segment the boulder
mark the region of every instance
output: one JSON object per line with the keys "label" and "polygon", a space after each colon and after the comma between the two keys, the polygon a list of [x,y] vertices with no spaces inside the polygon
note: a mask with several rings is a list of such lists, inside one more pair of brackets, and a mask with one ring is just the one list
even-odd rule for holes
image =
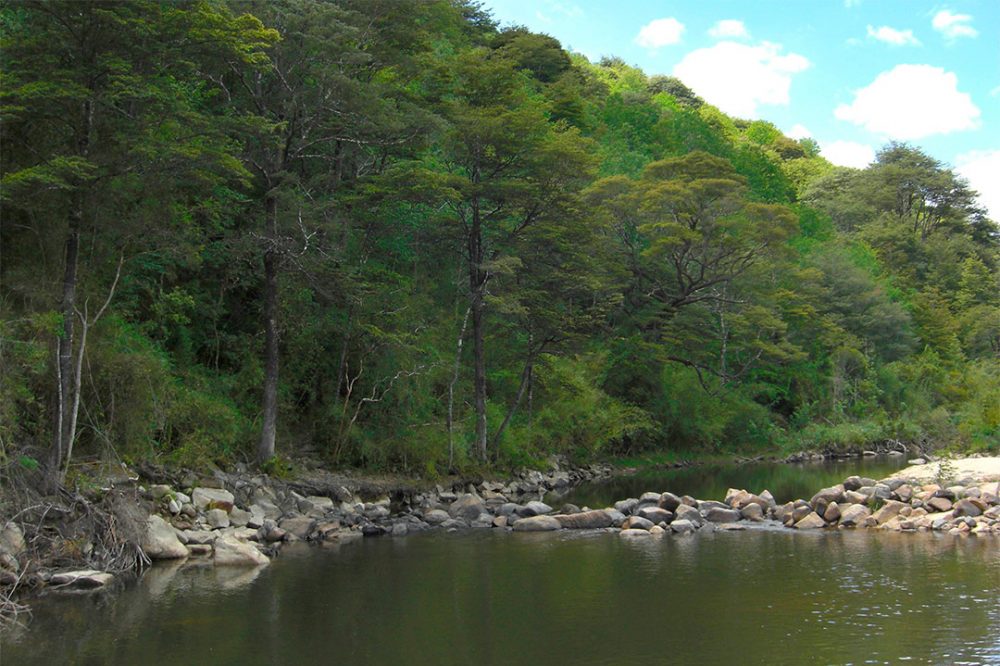
{"label": "boulder", "polygon": [[819,507],[826,508],[829,504],[842,501],[844,499],[845,487],[841,484],[822,489],[811,497],[810,504],[815,510],[819,511]]}
{"label": "boulder", "polygon": [[667,533],[663,528],[658,525],[654,525],[649,531],[650,536],[662,536]]}
{"label": "boulder", "polygon": [[[255,529],[261,525],[260,521],[253,525],[250,524],[253,518],[253,514],[249,511],[234,507],[228,517],[231,524],[236,527],[244,527],[248,526]],[[261,520],[264,518],[261,515]]]}
{"label": "boulder", "polygon": [[718,523],[728,523],[737,522],[741,517],[740,512],[733,509],[716,507],[712,507],[703,513],[705,517],[709,522]]}
{"label": "boulder", "polygon": [[6,553],[15,557],[24,551],[26,544],[20,526],[13,522],[7,522],[0,531],[0,553]]}
{"label": "boulder", "polygon": [[560,523],[563,528],[572,529],[595,529],[611,527],[613,523],[612,517],[607,511],[601,510],[593,510],[591,511],[571,514],[567,514],[552,516]]}
{"label": "boulder", "polygon": [[221,509],[209,509],[206,513],[206,519],[209,525],[214,529],[219,529],[229,527],[230,523],[229,516],[227,512]]}
{"label": "boulder", "polygon": [[934,512],[946,512],[951,510],[953,506],[953,502],[949,498],[941,496],[935,496],[926,500],[926,505]]}
{"label": "boulder", "polygon": [[520,509],[518,512],[520,516],[525,517],[545,515],[553,511],[552,507],[540,501],[530,501]]}
{"label": "boulder", "polygon": [[658,506],[669,511],[674,512],[681,503],[681,499],[677,496],[669,492],[665,492],[660,495]]}
{"label": "boulder", "polygon": [[459,518],[467,520],[475,520],[485,509],[484,503],[480,497],[472,494],[464,494],[459,497],[449,506],[448,511],[449,516],[453,518]]}
{"label": "boulder", "polygon": [[304,514],[322,515],[330,511],[334,510],[335,506],[333,499],[323,496],[307,496],[297,501],[296,505],[299,511]]}
{"label": "boulder", "polygon": [[178,538],[174,528],[159,516],[154,514],[148,517],[146,533],[141,544],[142,549],[150,559],[174,559],[187,557],[188,551]]}
{"label": "boulder", "polygon": [[674,518],[674,514],[670,511],[654,506],[647,506],[639,509],[636,515],[650,521],[655,525],[661,523],[670,523]]}
{"label": "boulder", "polygon": [[839,519],[841,515],[841,511],[838,503],[832,501],[825,509],[822,516],[827,523],[836,523]]}
{"label": "boulder", "polygon": [[151,497],[155,500],[160,500],[172,494],[173,491],[169,485],[161,484],[154,484],[150,486],[149,490]]}
{"label": "boulder", "polygon": [[764,520],[764,510],[760,504],[751,502],[739,510],[742,518],[755,522],[760,522]]}
{"label": "boulder", "polygon": [[647,538],[651,536],[650,532],[648,530],[629,528],[620,531],[619,536],[623,538]]}
{"label": "boulder", "polygon": [[306,539],[314,527],[315,522],[312,518],[305,516],[294,516],[282,520],[278,523],[278,527],[287,533],[293,535],[299,539]]}
{"label": "boulder", "polygon": [[866,506],[862,504],[850,504],[842,509],[839,520],[839,525],[846,527],[855,527],[863,523],[865,519],[871,515],[870,509]]}
{"label": "boulder", "polygon": [[966,516],[975,517],[982,515],[986,507],[982,502],[974,498],[963,498],[954,503],[953,508],[953,515],[956,517]]}
{"label": "boulder", "polygon": [[213,560],[217,566],[261,566],[269,563],[268,557],[258,550],[253,544],[242,541],[231,535],[223,535],[216,540]]}
{"label": "boulder", "polygon": [[210,504],[214,504],[216,508],[225,508],[227,504],[230,510],[234,504],[235,499],[232,493],[224,489],[199,487],[193,490],[191,496],[193,504],[198,510],[203,511],[207,509]]}
{"label": "boulder", "polygon": [[661,493],[651,492],[644,492],[639,498],[639,504],[647,506],[657,506],[659,502],[661,497]]}
{"label": "boulder", "polygon": [[727,493],[723,502],[733,508],[740,509],[749,501],[750,493],[743,489],[737,489],[731,488],[727,490]]}
{"label": "boulder", "polygon": [[624,523],[627,518],[624,514],[618,511],[613,508],[605,509],[611,519],[613,527],[620,527]]}
{"label": "boulder", "polygon": [[697,529],[694,523],[686,519],[676,519],[669,525],[672,531],[679,534],[686,534],[694,532]]}
{"label": "boulder", "polygon": [[685,504],[681,504],[676,509],[674,522],[680,519],[686,520],[699,528],[704,523],[704,519],[698,509],[692,506]]}
{"label": "boulder", "polygon": [[859,492],[851,490],[845,491],[843,502],[851,504],[863,504],[867,502],[868,498],[867,496]]}
{"label": "boulder", "polygon": [[630,516],[622,525],[623,529],[638,529],[647,531],[655,525],[650,520],[637,516]]}
{"label": "boulder", "polygon": [[618,501],[614,505],[614,509],[626,515],[630,515],[640,501],[636,498],[630,498]]}
{"label": "boulder", "polygon": [[539,515],[522,518],[515,523],[513,527],[513,531],[525,531],[529,532],[546,531],[552,531],[561,529],[562,525],[559,520],[554,517],[545,515]]}
{"label": "boulder", "polygon": [[873,517],[878,524],[882,524],[887,522],[898,515],[906,505],[901,502],[893,500],[888,500],[885,504],[874,513]]}
{"label": "boulder", "polygon": [[815,529],[825,527],[827,523],[819,515],[814,512],[810,512],[809,514],[797,521],[794,525],[795,529]]}
{"label": "boulder", "polygon": [[53,574],[49,580],[49,585],[53,588],[79,590],[90,590],[104,587],[113,581],[114,577],[112,574],[95,570],[80,570],[78,571],[62,572]]}
{"label": "boulder", "polygon": [[204,545],[213,543],[219,536],[218,532],[207,530],[184,530],[178,535],[180,540],[187,545],[197,544],[198,545]]}
{"label": "boulder", "polygon": [[424,521],[431,525],[439,525],[448,520],[450,516],[446,511],[439,509],[434,509],[424,514]]}

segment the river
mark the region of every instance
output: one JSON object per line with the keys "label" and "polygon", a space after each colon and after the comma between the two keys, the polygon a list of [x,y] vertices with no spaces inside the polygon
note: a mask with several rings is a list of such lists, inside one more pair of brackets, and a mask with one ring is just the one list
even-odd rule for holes
{"label": "river", "polygon": [[[927,663],[1000,664],[1000,540],[989,538],[831,530],[802,533],[774,527],[631,541],[606,532],[507,533],[494,530],[366,539],[336,547],[287,548],[269,567],[251,571],[200,566],[156,566],[136,584],[117,594],[41,600],[28,630],[7,638],[0,654],[1,664],[621,664],[864,664]],[[579,497],[596,497],[605,487],[575,489]]]}

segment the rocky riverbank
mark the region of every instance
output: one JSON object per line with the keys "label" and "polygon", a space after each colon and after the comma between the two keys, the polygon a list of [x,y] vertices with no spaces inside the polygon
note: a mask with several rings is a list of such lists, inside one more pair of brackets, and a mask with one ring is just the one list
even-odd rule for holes
{"label": "rocky riverbank", "polygon": [[[1000,459],[979,458],[908,468],[882,480],[852,476],[807,498],[779,504],[767,490],[730,489],[722,500],[678,496],[668,491],[652,491],[599,508],[564,505],[557,509],[541,501],[547,493],[612,476],[611,466],[596,465],[580,469],[523,472],[508,480],[457,481],[447,487],[361,481],[319,472],[287,482],[261,475],[216,473],[206,479],[191,475],[168,483],[141,484],[133,477],[131,490],[141,517],[134,546],[143,561],[180,560],[224,566],[264,567],[288,543],[328,544],[384,535],[397,537],[428,530],[492,529],[527,532],[585,529],[614,531],[626,538],[645,538],[771,525],[800,530],[865,528],[901,531],[935,531],[958,535],[1000,535]],[[108,587],[121,577],[121,571],[102,569],[91,534],[61,541],[62,550],[76,548],[76,558],[42,559],[31,549],[20,522],[7,521],[0,530],[0,586],[45,590],[86,591]]]}

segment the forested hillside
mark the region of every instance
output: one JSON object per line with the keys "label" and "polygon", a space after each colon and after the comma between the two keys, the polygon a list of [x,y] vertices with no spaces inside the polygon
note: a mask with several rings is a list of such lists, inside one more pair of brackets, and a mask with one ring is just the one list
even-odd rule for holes
{"label": "forested hillside", "polygon": [[268,466],[305,452],[333,466],[361,466],[433,474],[481,465],[519,466],[558,451],[582,460],[609,454],[861,447],[890,438],[932,445],[1000,450],[1000,234],[964,181],[915,145],[887,144],[865,171],[831,166],[811,140],[793,141],[768,122],[733,119],[703,101],[676,78],[648,75],[614,58],[592,63],[547,36],[497,25],[479,4],[466,0],[81,1],[2,2],[0,278],[0,462],[45,468],[55,481],[78,459],[152,460],[190,465],[255,459]]}

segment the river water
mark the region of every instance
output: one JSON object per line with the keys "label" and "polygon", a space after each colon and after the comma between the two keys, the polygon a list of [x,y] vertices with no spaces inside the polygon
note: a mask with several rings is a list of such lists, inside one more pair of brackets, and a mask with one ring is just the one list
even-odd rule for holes
{"label": "river water", "polygon": [[0,651],[0,664],[607,664],[1000,664],[1000,538],[956,538],[945,535],[826,531],[799,533],[778,528],[629,541],[605,532],[510,533],[485,531],[362,540],[336,547],[287,548],[269,567],[253,571],[194,566],[158,566],[119,594],[40,601],[29,629],[6,639]]}

